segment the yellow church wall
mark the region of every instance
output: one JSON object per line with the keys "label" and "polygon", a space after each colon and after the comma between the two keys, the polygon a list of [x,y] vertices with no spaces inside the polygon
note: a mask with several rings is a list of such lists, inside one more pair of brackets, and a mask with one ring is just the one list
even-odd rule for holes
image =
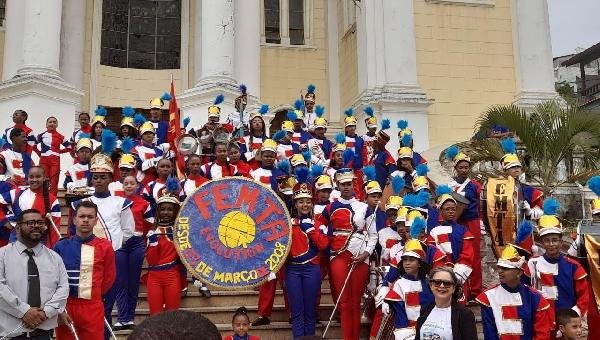
{"label": "yellow church wall", "polygon": [[4,53],[4,49],[5,31],[1,29],[0,34],[0,80],[2,75],[3,69],[3,62],[1,62],[3,59]]}
{"label": "yellow church wall", "polygon": [[312,40],[310,45],[302,46],[285,46],[264,44],[261,48],[260,60],[261,68],[260,80],[261,84],[260,92],[261,102],[269,104],[273,108],[283,105],[291,105],[300,95],[300,91],[306,94],[306,88],[309,83],[316,85],[317,104],[323,105],[328,108],[329,100],[327,59],[326,0],[312,0]]}
{"label": "yellow church wall", "polygon": [[418,80],[421,87],[434,102],[429,108],[429,133],[431,146],[470,139],[473,134],[475,121],[489,106],[496,104],[509,104],[513,100],[516,88],[515,69],[513,58],[512,31],[510,0],[496,0],[494,7],[467,6],[459,4],[448,5],[428,2],[424,0],[414,0]]}
{"label": "yellow church wall", "polygon": [[343,0],[337,0],[338,20],[338,31],[340,36],[338,38],[339,73],[340,91],[340,102],[342,110],[351,106],[358,95],[358,63],[357,46],[356,25],[354,24],[349,27],[345,27],[343,15]]}

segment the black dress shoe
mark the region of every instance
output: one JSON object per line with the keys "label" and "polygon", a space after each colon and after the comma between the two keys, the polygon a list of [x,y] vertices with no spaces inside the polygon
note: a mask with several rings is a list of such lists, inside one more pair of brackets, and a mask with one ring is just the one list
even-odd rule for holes
{"label": "black dress shoe", "polygon": [[252,322],[252,326],[256,326],[269,325],[270,323],[270,319],[267,317],[259,316],[257,319]]}

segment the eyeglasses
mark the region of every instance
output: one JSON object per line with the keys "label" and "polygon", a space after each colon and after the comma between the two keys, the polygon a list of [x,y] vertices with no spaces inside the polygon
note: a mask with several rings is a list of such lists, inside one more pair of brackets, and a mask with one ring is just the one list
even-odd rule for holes
{"label": "eyeglasses", "polygon": [[46,225],[44,220],[31,220],[29,221],[24,221],[20,223],[23,225],[25,225],[30,228],[37,227],[45,227],[45,225]]}
{"label": "eyeglasses", "polygon": [[446,287],[451,287],[455,286],[455,283],[451,281],[439,280],[431,279],[433,280],[429,280],[430,284],[431,284],[436,287],[439,288],[443,286]]}

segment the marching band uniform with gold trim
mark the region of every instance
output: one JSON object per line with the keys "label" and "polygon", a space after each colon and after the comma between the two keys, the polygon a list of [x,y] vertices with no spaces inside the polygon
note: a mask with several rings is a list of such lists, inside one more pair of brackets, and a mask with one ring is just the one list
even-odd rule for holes
{"label": "marching band uniform with gold trim", "polygon": [[[589,298],[589,289],[587,281],[587,274],[581,265],[577,261],[559,254],[558,257],[552,258],[546,254],[529,259],[528,263],[529,273],[531,273],[532,286],[540,291],[555,312],[560,309],[573,309],[582,317],[587,313]],[[544,215],[541,216],[538,222],[539,237],[553,234],[562,237],[563,231],[561,223],[555,215],[560,207],[559,203],[554,198],[549,198],[544,201],[543,206]]]}
{"label": "marching band uniform with gold trim", "polygon": [[[377,233],[375,225],[375,215],[367,216],[367,205],[353,198],[348,200],[340,197],[325,208],[317,224],[322,224],[327,226],[330,239],[330,273],[335,292],[341,293],[339,300],[341,327],[345,339],[358,339],[360,335],[360,303],[367,281],[369,273],[368,257],[364,262],[355,264],[343,292],[341,290],[348,274],[348,269],[351,265],[352,258],[365,252],[371,255],[377,242]],[[351,169],[345,168],[339,170],[336,174],[336,181],[340,183],[354,180],[354,175]]]}
{"label": "marching band uniform with gold trim", "polygon": [[116,263],[119,268],[127,268],[127,271],[118,277],[116,283],[116,301],[118,313],[116,328],[120,325],[124,326],[133,324],[138,297],[141,273],[145,252],[145,240],[147,234],[154,224],[154,214],[149,202],[141,196],[137,194],[124,197],[132,202],[131,210],[135,223],[135,228],[132,237],[125,241],[122,247],[116,251]]}
{"label": "marching band uniform with gold trim", "polygon": [[176,310],[179,308],[181,296],[181,263],[173,243],[173,230],[172,226],[159,226],[155,230],[148,233],[148,246],[146,252],[146,260],[148,264],[148,275],[147,279],[148,293],[148,302],[150,310],[150,316],[168,310]]}
{"label": "marching band uniform with gold trim", "polygon": [[146,252],[146,260],[148,264],[148,270],[146,284],[148,288],[148,301],[150,312],[150,316],[168,310],[175,310],[179,308],[181,297],[181,290],[188,281],[183,279],[183,267],[180,260],[173,242],[173,229],[174,215],[172,221],[167,221],[161,220],[160,211],[161,204],[170,204],[176,206],[175,215],[180,206],[180,203],[177,197],[180,191],[178,179],[170,177],[167,181],[165,189],[162,192],[156,203],[156,229],[148,232],[148,244]]}
{"label": "marching band uniform with gold trim", "polygon": [[181,181],[180,186],[181,186],[181,190],[179,198],[182,203],[189,195],[190,195],[200,186],[204,183],[208,181],[207,179],[198,174],[199,175],[188,175],[185,179]]}
{"label": "marching band uniform with gold trim", "polygon": [[[420,313],[421,306],[424,306],[434,301],[434,297],[424,276],[413,276],[405,273],[394,281],[384,300],[395,313],[395,317],[394,324],[396,329],[394,333],[398,339],[404,336],[415,333],[415,325]],[[422,261],[425,255],[421,241],[412,239],[406,242],[402,256],[409,256],[414,257]]]}
{"label": "marching band uniform with gold trim", "polygon": [[[285,282],[292,321],[292,331],[294,338],[315,334],[316,311],[315,309],[317,297],[320,290],[321,279],[320,266],[320,252],[328,246],[329,241],[327,237],[320,229],[315,227],[314,220],[309,216],[300,215],[292,219],[292,235],[290,252],[286,262],[285,271]],[[312,199],[312,188],[306,182],[307,178],[298,172],[299,182],[294,187],[293,199],[306,198]],[[304,169],[307,176],[309,169]]]}
{"label": "marching band uniform with gold trim", "polygon": [[[114,283],[116,275],[115,253],[109,240],[97,237],[92,234],[88,239],[83,239],[76,235],[60,240],[56,245],[54,249],[61,257],[65,265],[69,279],[69,285],[70,289],[66,309],[73,322],[77,334],[80,339],[103,339],[104,317],[104,309],[102,301],[102,296],[107,293]],[[74,339],[73,335],[66,325],[60,325],[56,330],[57,340]]]}
{"label": "marching band uniform with gold trim", "polygon": [[[476,300],[481,306],[481,311],[484,336],[485,340],[502,340],[509,339],[532,340],[543,340],[550,339],[550,334],[554,321],[553,311],[547,300],[536,290],[520,282],[514,289],[503,283],[485,291],[477,296]],[[511,269],[522,269],[526,259],[522,258],[513,246],[508,245],[503,251],[498,263],[499,266]]]}
{"label": "marching band uniform with gold trim", "polygon": [[257,136],[248,135],[243,137],[239,141],[240,147],[241,159],[248,163],[253,170],[259,168],[260,164],[255,158],[256,154],[262,146],[263,141],[267,139],[265,135]]}
{"label": "marching band uniform with gold trim", "polygon": [[10,148],[0,152],[0,181],[4,182],[10,179],[12,182],[9,187],[15,188],[21,185],[25,185],[28,176],[29,170],[35,163],[27,152],[16,152]]}
{"label": "marching band uniform with gold trim", "polygon": [[[50,193],[49,194],[50,211],[47,211],[45,206],[43,189],[41,188],[34,190],[27,188],[24,189],[18,188],[0,194],[0,206],[9,207],[12,213],[8,218],[11,222],[15,222],[16,218],[20,215],[22,211],[29,209],[34,209],[40,212],[44,217],[48,213],[50,213],[56,226],[60,226],[61,212],[59,201],[55,196]],[[45,244],[51,249],[62,236],[56,233],[52,227],[47,229],[47,238]],[[12,242],[16,241],[16,230],[13,229],[10,236],[10,241]]]}
{"label": "marching band uniform with gold trim", "polygon": [[[93,233],[97,237],[106,239],[110,241],[114,250],[120,249],[128,239],[132,237],[135,229],[135,221],[131,209],[132,202],[122,197],[117,196],[113,196],[108,192],[95,192],[92,196],[70,203],[73,210],[83,201],[90,201],[97,205],[98,209],[98,220],[93,229]],[[112,161],[108,155],[113,153],[116,142],[116,136],[111,130],[104,130],[102,137],[102,152],[93,156],[90,162],[90,171],[93,173],[113,173],[114,169]],[[116,285],[113,284],[112,288],[104,295],[105,318],[110,322],[112,321],[112,311],[116,296]],[[117,264],[117,280],[128,272],[129,268]],[[75,235],[75,228],[71,221],[69,230],[71,235]],[[105,338],[109,336],[108,329],[105,329]]]}

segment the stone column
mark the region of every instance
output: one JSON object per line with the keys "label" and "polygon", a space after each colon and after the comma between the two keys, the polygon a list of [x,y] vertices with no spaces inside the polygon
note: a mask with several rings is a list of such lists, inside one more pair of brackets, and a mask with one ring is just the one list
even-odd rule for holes
{"label": "stone column", "polygon": [[517,85],[515,100],[515,104],[523,107],[530,108],[545,101],[559,98],[554,87],[553,59],[550,36],[547,0],[533,0],[523,1],[511,0],[512,11],[514,56]]}
{"label": "stone column", "polygon": [[[387,147],[394,152],[398,145],[396,122],[401,119],[408,120],[410,129],[414,132],[415,148],[418,152],[429,148],[428,118],[427,107],[432,103],[418,84],[417,71],[413,0],[382,0],[370,2],[366,1],[361,2],[361,9],[357,13],[357,31],[359,90],[359,99],[354,104],[358,112],[362,112],[362,107],[366,105],[373,105],[379,119],[388,118],[392,121],[392,129],[388,132],[394,136]],[[358,127],[364,131],[364,123]]]}
{"label": "stone column", "polygon": [[201,24],[202,32],[200,39],[202,46],[202,53],[201,78],[199,83],[211,83],[215,82],[235,84],[234,75],[234,61],[235,41],[234,36],[236,31],[234,17],[234,0],[202,0],[202,20]]}
{"label": "stone column", "polygon": [[61,21],[62,9],[62,0],[47,0],[43,1],[33,0],[23,0],[25,4],[24,29],[23,36],[23,65],[16,71],[19,76],[33,74],[42,75],[54,78],[60,78],[59,62],[60,54]]}
{"label": "stone column", "polygon": [[235,54],[234,59],[235,73],[235,77],[239,82],[244,84],[248,87],[249,95],[257,101],[260,97],[260,17],[261,17],[259,0],[236,0],[235,11]]}
{"label": "stone column", "polygon": [[6,5],[5,34],[3,69],[2,80],[7,80],[13,78],[22,63],[23,37],[23,31],[24,27],[23,22],[23,18],[25,15],[25,1],[21,0],[7,0]]}
{"label": "stone column", "polygon": [[77,88],[82,89],[83,85],[84,61],[85,33],[86,1],[76,0],[63,0],[61,40],[60,49],[60,69],[63,79],[68,83],[73,85]]}

